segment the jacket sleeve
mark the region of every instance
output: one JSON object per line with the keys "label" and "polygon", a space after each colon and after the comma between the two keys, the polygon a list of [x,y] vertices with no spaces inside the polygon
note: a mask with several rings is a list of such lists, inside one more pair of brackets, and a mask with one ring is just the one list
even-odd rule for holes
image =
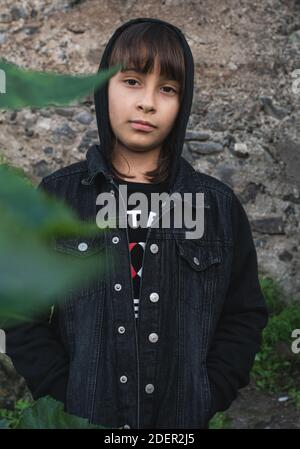
{"label": "jacket sleeve", "polygon": [[217,412],[226,410],[237,396],[239,389],[246,386],[250,383],[250,372],[254,363],[256,353],[260,350],[263,329],[267,324],[269,315],[266,303],[261,290],[258,278],[257,256],[249,223],[246,213],[237,197],[233,193],[232,207],[233,251],[233,258],[230,281],[220,318],[208,352],[207,361],[208,373],[212,395],[212,404],[211,417]]}
{"label": "jacket sleeve", "polygon": [[[53,312],[53,317],[50,321],[51,305],[48,310],[35,317],[34,321],[19,324],[5,329],[6,337],[6,354],[10,357],[15,368],[18,373],[23,376],[32,395],[35,400],[43,396],[49,395],[65,404],[65,399],[69,368],[69,362],[67,354],[60,338],[58,319],[58,315]],[[38,189],[46,189],[43,181],[38,185]]]}

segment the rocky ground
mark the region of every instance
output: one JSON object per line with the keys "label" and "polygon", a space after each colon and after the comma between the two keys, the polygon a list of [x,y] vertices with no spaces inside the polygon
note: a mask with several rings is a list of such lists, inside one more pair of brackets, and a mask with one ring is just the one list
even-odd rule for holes
{"label": "rocky ground", "polygon": [[[226,0],[218,2],[211,0],[186,1],[168,0],[163,1],[35,0],[1,1],[0,18],[0,55],[25,68],[75,74],[96,72],[106,42],[117,26],[133,17],[157,17],[169,21],[182,29],[191,47],[195,62],[195,79],[194,102],[184,148],[184,156],[199,170],[217,177],[234,188],[246,210],[251,224],[258,255],[260,271],[268,274],[281,283],[286,300],[299,295],[299,238],[300,198],[299,192],[300,140],[300,0]],[[87,147],[98,139],[92,95],[76,106],[65,108],[26,109],[14,112],[0,111],[0,151],[8,161],[23,168],[37,182],[44,176],[58,168],[84,158]],[[259,393],[247,387],[230,409],[235,427],[300,427],[300,417],[290,400],[279,402],[277,398]],[[24,390],[21,381],[19,394]]]}

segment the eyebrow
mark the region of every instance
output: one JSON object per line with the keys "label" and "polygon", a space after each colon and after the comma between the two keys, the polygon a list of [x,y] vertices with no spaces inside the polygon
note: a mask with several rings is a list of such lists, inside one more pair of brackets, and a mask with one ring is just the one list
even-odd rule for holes
{"label": "eyebrow", "polygon": [[[122,69],[121,72],[124,73],[131,71],[137,72],[138,73],[142,75],[146,75],[146,74],[142,72],[142,70],[137,67],[130,67],[128,68]],[[179,82],[173,79],[168,79],[164,76],[160,76],[160,79],[165,79],[163,80],[174,82],[178,84],[179,84]]]}

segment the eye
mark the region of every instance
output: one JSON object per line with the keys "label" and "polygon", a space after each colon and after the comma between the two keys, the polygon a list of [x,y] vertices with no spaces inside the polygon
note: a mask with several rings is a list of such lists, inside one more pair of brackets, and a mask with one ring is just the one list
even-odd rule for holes
{"label": "eye", "polygon": [[[177,91],[175,89],[170,86],[164,86],[163,89],[171,89],[176,95]],[[133,79],[129,79],[125,80],[122,82],[126,83],[130,81],[137,82],[137,80]],[[131,86],[133,85],[131,84],[130,84]],[[167,93],[169,93],[168,91]]]}

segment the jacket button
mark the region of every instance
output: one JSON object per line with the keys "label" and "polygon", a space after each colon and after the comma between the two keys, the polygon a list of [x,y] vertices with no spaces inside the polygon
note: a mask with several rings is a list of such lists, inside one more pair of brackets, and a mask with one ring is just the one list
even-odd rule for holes
{"label": "jacket button", "polygon": [[156,244],[151,244],[150,249],[150,251],[154,254],[158,252],[158,245]]}
{"label": "jacket button", "polygon": [[198,264],[200,263],[198,258],[196,257],[194,257],[193,260],[196,265],[200,265]]}
{"label": "jacket button", "polygon": [[126,424],[122,427],[125,429],[130,429],[130,426],[127,424]]}
{"label": "jacket button", "polygon": [[152,384],[147,384],[145,387],[145,389],[146,393],[150,394],[153,393],[154,389],[154,385]]}
{"label": "jacket button", "polygon": [[79,242],[78,249],[80,251],[86,251],[88,247],[87,243],[83,242],[81,242],[80,244]]}
{"label": "jacket button", "polygon": [[150,336],[148,337],[150,342],[152,343],[156,343],[158,340],[158,335],[156,333],[152,333],[148,335]]}
{"label": "jacket button", "polygon": [[114,288],[116,291],[120,291],[122,287],[121,284],[117,284],[119,283],[115,284]]}
{"label": "jacket button", "polygon": [[110,190],[111,195],[115,195],[115,194],[114,190]]}
{"label": "jacket button", "polygon": [[127,381],[127,376],[124,375],[120,377],[121,384],[122,383],[126,383]]}
{"label": "jacket button", "polygon": [[112,242],[115,244],[119,242],[119,237],[118,236],[114,236],[112,239]]}
{"label": "jacket button", "polygon": [[158,301],[159,299],[159,297],[158,293],[154,292],[150,294],[150,301],[154,302],[154,303]]}
{"label": "jacket button", "polygon": [[121,334],[123,334],[125,331],[125,327],[123,326],[119,326],[118,328],[118,332]]}

